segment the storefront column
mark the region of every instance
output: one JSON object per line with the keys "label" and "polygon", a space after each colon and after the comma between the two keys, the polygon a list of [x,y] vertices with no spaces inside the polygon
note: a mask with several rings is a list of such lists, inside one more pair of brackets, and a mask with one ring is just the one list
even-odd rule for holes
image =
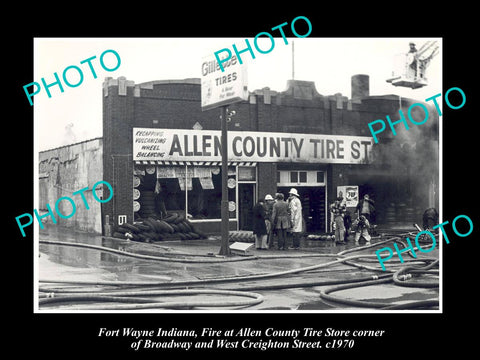
{"label": "storefront column", "polygon": [[277,163],[257,163],[258,170],[258,174],[257,185],[258,183],[257,192],[257,199],[264,198],[266,194],[270,194],[270,195],[274,196],[277,191]]}

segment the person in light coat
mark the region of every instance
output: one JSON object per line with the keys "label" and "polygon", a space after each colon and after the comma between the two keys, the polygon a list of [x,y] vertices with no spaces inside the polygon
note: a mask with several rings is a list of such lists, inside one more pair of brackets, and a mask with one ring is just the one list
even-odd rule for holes
{"label": "person in light coat", "polygon": [[303,226],[302,205],[300,200],[299,195],[296,189],[292,188],[289,192],[289,197],[288,202],[292,225],[291,231],[292,237],[292,245],[291,249],[295,249],[296,250],[300,248],[300,239],[302,235],[303,231]]}

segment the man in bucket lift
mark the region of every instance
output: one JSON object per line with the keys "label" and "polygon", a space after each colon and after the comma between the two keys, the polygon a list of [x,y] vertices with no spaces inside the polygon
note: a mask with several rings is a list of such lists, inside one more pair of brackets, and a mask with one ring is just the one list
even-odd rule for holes
{"label": "man in bucket lift", "polygon": [[417,76],[417,50],[415,44],[412,42],[409,43],[410,49],[407,55],[407,62],[410,68],[410,71],[413,76],[411,77],[416,78]]}

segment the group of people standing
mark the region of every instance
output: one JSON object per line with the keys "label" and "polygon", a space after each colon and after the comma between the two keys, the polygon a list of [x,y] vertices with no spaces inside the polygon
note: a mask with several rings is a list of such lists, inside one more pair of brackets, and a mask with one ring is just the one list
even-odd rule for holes
{"label": "group of people standing", "polygon": [[[298,192],[294,187],[289,192],[289,197],[285,201],[283,193],[276,193],[274,199],[270,194],[266,195],[264,199],[259,200],[253,209],[253,232],[255,236],[255,243],[256,249],[261,250],[270,249],[274,247],[275,237],[277,240],[277,249],[282,250],[287,250],[287,242],[292,242],[288,249],[300,249],[300,241],[305,229],[302,214],[302,206]],[[368,243],[371,238],[369,231],[371,218],[375,211],[373,199],[372,201],[367,193],[362,200],[360,200],[355,210],[356,216],[352,223],[351,217],[346,208],[344,199],[341,197],[336,198],[335,202],[330,205],[330,209],[332,216],[333,227],[335,230],[335,241],[338,243],[344,243],[352,230],[355,234],[355,241],[357,244],[362,236]]]}
{"label": "group of people standing", "polygon": [[350,214],[346,211],[346,206],[342,197],[338,197],[330,207],[330,211],[332,212],[333,226],[335,230],[335,241],[338,243],[344,243],[348,236],[348,232],[351,231],[355,232],[355,241],[357,244],[362,237],[368,242],[372,239],[369,232],[371,217],[375,210],[374,205],[374,201],[370,199],[369,195],[365,194],[363,199],[359,201],[356,207],[356,218],[352,223]]}
{"label": "group of people standing", "polygon": [[260,250],[264,250],[273,248],[275,239],[277,239],[277,249],[282,250],[287,250],[287,242],[291,238],[292,245],[288,249],[300,249],[300,241],[304,230],[303,226],[302,206],[298,192],[294,187],[289,192],[289,197],[285,201],[283,193],[276,193],[274,198],[268,193],[264,199],[259,200],[253,209],[253,232],[256,238],[255,243],[256,249]]}

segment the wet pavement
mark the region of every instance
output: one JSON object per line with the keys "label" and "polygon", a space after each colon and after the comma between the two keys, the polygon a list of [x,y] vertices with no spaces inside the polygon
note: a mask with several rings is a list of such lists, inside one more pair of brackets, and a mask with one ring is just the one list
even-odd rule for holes
{"label": "wet pavement", "polygon": [[[52,226],[46,231],[40,232],[39,239],[44,240],[93,245],[101,248],[86,248],[52,244],[40,244],[38,262],[39,294],[41,298],[66,294],[91,294],[120,291],[137,291],[143,298],[146,290],[173,289],[197,289],[222,291],[226,293],[212,294],[163,295],[156,298],[158,302],[186,303],[185,307],[177,306],[168,309],[193,310],[269,310],[358,311],[362,312],[375,311],[375,307],[352,305],[348,303],[326,300],[320,297],[320,292],[344,282],[364,278],[374,279],[383,273],[369,268],[381,269],[376,258],[354,260],[358,264],[365,265],[367,269],[361,268],[340,262],[337,254],[350,249],[360,250],[343,255],[348,256],[361,254],[373,256],[378,248],[360,249],[365,243],[358,245],[351,241],[344,245],[337,244],[333,241],[303,240],[301,250],[256,250],[253,245],[246,256],[235,254],[227,259],[217,256],[220,246],[219,237],[213,237],[204,240],[168,241],[153,243],[142,243],[93,235]],[[382,304],[400,304],[416,301],[439,300],[439,287],[413,287],[399,286],[391,282],[335,291],[335,297]],[[102,310],[125,310],[116,301],[98,302],[93,299],[60,303],[46,303],[39,306],[39,311]],[[438,276],[434,274],[420,275],[421,281],[438,282]],[[234,302],[232,306],[213,305],[222,300]],[[438,250],[425,255],[438,259]],[[247,305],[235,305],[235,300],[246,300]],[[261,296],[261,301],[252,300],[252,293]],[[136,258],[130,254],[146,255],[152,258]],[[114,249],[121,252],[107,252],[103,248]],[[166,310],[157,307],[146,311],[159,311]],[[318,267],[307,271],[301,271],[304,267]],[[170,285],[179,282],[187,284],[175,286]],[[246,292],[245,298],[240,294],[232,292]],[[392,264],[392,268],[399,269],[400,265]],[[211,301],[213,306],[203,306]],[[427,310],[438,310],[437,306]],[[285,270],[293,273],[282,274]],[[123,286],[111,286],[118,283]]]}

